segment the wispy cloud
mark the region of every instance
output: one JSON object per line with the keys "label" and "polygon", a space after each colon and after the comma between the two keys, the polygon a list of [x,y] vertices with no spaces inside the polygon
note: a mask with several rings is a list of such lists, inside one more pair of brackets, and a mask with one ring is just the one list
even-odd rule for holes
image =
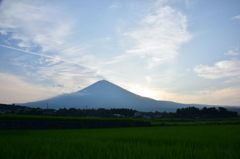
{"label": "wispy cloud", "polygon": [[109,7],[109,9],[116,9],[120,7],[120,3],[119,2],[116,2],[112,3]]}
{"label": "wispy cloud", "polygon": [[[73,61],[66,59],[64,59],[58,56],[49,55],[45,54],[43,54],[40,52],[36,52],[30,51],[23,49],[10,46],[2,44],[0,44],[0,47],[7,48],[7,49],[16,50],[14,51],[22,53],[32,55],[39,57],[50,59],[56,63],[63,62],[66,64],[70,64],[75,65],[82,68],[89,69],[90,71],[90,68],[85,67],[85,66]],[[94,71],[93,69],[92,71]]]}
{"label": "wispy cloud", "polygon": [[66,16],[62,15],[60,11],[57,10],[60,9],[50,5],[45,5],[44,3],[39,1],[14,0],[8,1],[8,0],[2,2],[0,13],[0,28],[1,32],[10,33],[10,40],[17,40],[17,46],[21,48],[30,49],[34,47],[38,47],[44,52],[58,51],[65,42],[66,42],[67,38],[71,33],[71,22]]}
{"label": "wispy cloud", "polygon": [[[82,87],[91,82],[101,78],[95,70],[89,68],[79,61],[86,59],[89,56],[84,55],[82,46],[75,42],[73,44],[71,40],[73,21],[65,15],[61,13],[61,8],[50,4],[45,1],[13,0],[11,1],[3,1],[0,12],[0,35],[6,36],[9,41],[9,45],[7,45],[1,41],[0,47],[13,50],[16,53],[23,53],[22,56],[17,56],[13,59],[14,63],[12,65],[17,66],[16,70],[22,70],[22,76],[25,82],[36,83],[43,83],[54,86],[61,86],[61,90],[65,92],[73,91]],[[75,59],[82,59],[76,61]]]}
{"label": "wispy cloud", "polygon": [[[51,56],[23,50],[18,48],[11,47],[3,45],[0,46],[5,48],[15,50],[15,53],[22,53],[28,55],[28,56],[18,56],[18,58],[13,59],[12,65],[16,66],[18,70],[21,69],[25,72],[22,76],[24,80],[33,83],[45,83],[45,85],[56,87],[61,86],[61,92],[68,92],[75,91],[98,79],[102,78],[96,71],[77,63],[63,59],[59,57]],[[31,59],[29,56],[36,57]]]}
{"label": "wispy cloud", "polygon": [[212,66],[206,65],[202,65],[202,64],[195,67],[194,70],[197,74],[199,76],[208,79],[213,79],[230,78],[240,79],[240,61],[238,60],[224,60],[222,61],[217,62]]}
{"label": "wispy cloud", "polygon": [[235,15],[237,16],[234,16],[230,19],[235,20],[240,20],[240,15]]}
{"label": "wispy cloud", "polygon": [[125,36],[132,45],[132,47],[127,50],[127,54],[134,54],[146,58],[151,66],[157,64],[168,62],[175,58],[178,54],[178,51],[180,47],[191,39],[191,35],[187,28],[187,18],[184,14],[168,5],[160,5],[159,7],[155,8],[148,13],[141,21],[136,28],[134,28],[130,31],[124,33]]}
{"label": "wispy cloud", "polygon": [[240,52],[238,48],[236,48],[234,49],[229,50],[224,54],[227,55],[232,56],[236,56],[240,55]]}
{"label": "wispy cloud", "polygon": [[[239,89],[234,89],[235,84],[240,82],[240,63],[238,59],[239,49],[233,49],[226,52],[224,58],[233,58],[230,60],[225,60],[219,61],[214,64],[205,64],[197,65],[194,69],[195,73],[201,78],[192,81],[195,86],[201,87],[202,80],[209,79],[220,79],[224,81],[229,81],[233,80],[236,82],[227,83],[224,89],[218,87],[218,84],[214,85],[215,90],[207,90],[198,92],[192,95],[185,94],[190,88],[189,84],[180,84],[193,79],[192,74],[187,73],[181,67],[190,66],[183,55],[179,61],[174,64],[174,59],[177,59],[180,54],[180,49],[192,39],[192,33],[188,27],[190,19],[192,24],[197,21],[191,18],[195,17],[195,10],[188,12],[187,8],[195,5],[197,1],[184,0],[183,2],[172,0],[154,0],[138,2],[134,1],[130,2],[115,1],[104,4],[107,9],[106,13],[114,13],[113,17],[109,16],[105,18],[95,20],[94,15],[100,13],[98,9],[93,5],[85,5],[90,12],[78,11],[79,7],[73,7],[71,2],[24,0],[3,0],[0,6],[0,47],[1,51],[0,58],[3,57],[0,71],[9,72],[9,74],[0,73],[0,87],[5,89],[0,92],[1,93],[5,91],[12,98],[14,98],[13,92],[19,93],[24,87],[29,88],[29,92],[40,93],[34,96],[37,100],[41,96],[44,98],[55,93],[76,91],[93,82],[104,77],[131,90],[159,99],[194,102],[203,101],[211,103],[221,103],[217,98],[218,95],[228,102],[234,100],[236,104],[238,99],[234,93],[239,94]],[[200,36],[192,45],[185,50],[187,56],[191,54],[193,47],[200,50],[201,45],[197,45],[206,39]],[[200,24],[204,21],[199,21],[199,26],[191,25],[192,30],[201,29],[209,23],[206,18],[206,23]],[[24,99],[28,99],[26,94],[23,99],[19,94],[18,101]],[[237,15],[231,19],[239,21],[240,17]],[[176,93],[181,89],[187,89],[184,93]],[[231,94],[234,98],[229,97],[225,98],[226,94]],[[16,87],[12,88],[10,83],[16,83]],[[73,4],[82,4],[81,0]],[[208,55],[206,51],[202,56]],[[210,54],[212,59],[215,54]],[[231,39],[228,39],[228,43],[231,43]],[[91,11],[93,6],[96,10]],[[187,62],[182,65],[182,61]],[[2,95],[2,97],[7,98],[7,96]],[[205,30],[196,30],[200,32]],[[192,57],[186,57],[191,60]],[[49,94],[48,89],[52,91]]]}
{"label": "wispy cloud", "polygon": [[233,106],[239,106],[240,100],[239,96],[240,92],[240,88],[238,87],[225,87],[227,88],[212,89],[208,89],[192,92],[194,93],[189,94],[185,94],[173,92],[166,91],[168,92],[163,91],[159,92],[159,98],[166,99],[166,100],[175,101],[183,103],[196,104],[205,104]]}

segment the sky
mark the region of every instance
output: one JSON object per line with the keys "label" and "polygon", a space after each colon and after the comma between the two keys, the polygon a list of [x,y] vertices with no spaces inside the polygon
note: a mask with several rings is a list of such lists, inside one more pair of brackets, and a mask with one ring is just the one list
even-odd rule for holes
{"label": "sky", "polygon": [[66,93],[77,91],[99,80],[105,79],[142,96],[150,97],[159,100],[165,100],[186,103],[210,104],[240,106],[240,0],[109,0],[91,0],[87,1],[69,0],[0,0],[0,103],[17,103],[33,101],[47,98]]}

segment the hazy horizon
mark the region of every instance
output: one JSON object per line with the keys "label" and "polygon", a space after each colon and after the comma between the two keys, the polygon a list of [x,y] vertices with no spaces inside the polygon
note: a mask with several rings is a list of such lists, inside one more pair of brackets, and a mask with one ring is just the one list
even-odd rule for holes
{"label": "hazy horizon", "polygon": [[240,106],[240,9],[240,0],[222,0],[218,1],[196,0],[121,0],[86,1],[68,0],[70,1],[57,0],[48,1],[44,0],[39,1],[25,0],[0,0],[0,103],[17,103],[33,101],[47,98],[64,93],[68,93],[80,90],[97,81],[105,79],[136,94],[159,100],[173,101],[183,103],[191,103],[206,104]]}

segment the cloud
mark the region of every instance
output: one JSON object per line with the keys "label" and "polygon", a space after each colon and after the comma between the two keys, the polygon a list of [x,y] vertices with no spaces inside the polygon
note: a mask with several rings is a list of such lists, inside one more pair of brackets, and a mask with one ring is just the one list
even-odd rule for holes
{"label": "cloud", "polygon": [[222,88],[212,88],[189,91],[190,90],[184,90],[184,94],[182,89],[179,93],[179,91],[169,89],[169,87],[165,88],[158,88],[155,86],[150,86],[146,83],[144,84],[130,83],[126,81],[126,83],[121,83],[120,85],[137,94],[148,97],[153,98],[157,100],[173,101],[182,103],[193,104],[206,104],[219,105],[240,106],[240,100],[239,96],[240,92],[240,87],[238,86],[233,87],[233,86],[226,87]]}
{"label": "cloud", "polygon": [[19,48],[31,49],[36,47],[41,49],[42,52],[52,52],[61,50],[67,40],[68,36],[71,35],[71,31],[72,25],[71,21],[65,16],[61,12],[60,8],[55,7],[50,5],[51,4],[46,5],[43,1],[12,0],[6,0],[2,2],[0,13],[0,32],[9,34],[11,40],[14,40]]}
{"label": "cloud", "polygon": [[214,64],[213,66],[203,65],[202,64],[195,67],[194,70],[197,74],[199,76],[208,79],[214,79],[231,78],[240,79],[240,61],[238,60],[223,60],[225,61],[220,61]]}
{"label": "cloud", "polygon": [[146,58],[150,62],[148,63],[154,65],[156,64],[168,62],[174,59],[178,55],[178,51],[180,47],[191,39],[191,35],[187,28],[187,18],[184,14],[168,5],[162,6],[155,8],[148,13],[140,22],[137,27],[134,28],[130,31],[123,33],[127,39],[132,45],[127,51],[128,54],[132,54]]}
{"label": "cloud", "polygon": [[240,20],[240,15],[235,15],[237,16],[234,16],[230,19],[235,20]]}
{"label": "cloud", "polygon": [[118,9],[120,7],[120,3],[119,2],[115,2],[113,3],[109,6],[110,7],[108,8],[113,10],[114,9]]}
{"label": "cloud", "polygon": [[26,102],[48,98],[55,95],[60,93],[59,90],[53,87],[45,87],[41,85],[31,84],[26,82],[20,78],[14,75],[9,74],[0,72],[0,86],[1,90],[0,93],[0,99],[1,103],[17,103]]}
{"label": "cloud", "polygon": [[[87,63],[80,62],[89,59],[89,55],[84,54],[84,48],[76,41],[72,42],[71,39],[73,24],[73,20],[61,12],[62,10],[59,6],[53,5],[49,2],[45,1],[17,0],[6,1],[8,0],[2,2],[0,13],[0,35],[6,36],[9,41],[8,46],[1,41],[0,46],[6,49],[11,49],[11,52],[6,52],[11,60],[11,65],[15,66],[15,70],[22,73],[21,76],[23,81],[31,83],[42,83],[51,86],[61,86],[61,92],[65,92],[74,91],[102,77],[98,75],[96,70],[88,68]],[[16,54],[22,53],[23,54],[14,57],[9,54],[18,53]]]}
{"label": "cloud", "polygon": [[21,72],[21,74],[17,76],[5,73],[0,73],[0,89],[1,87],[0,96],[0,102],[4,103],[19,102],[28,102],[33,100],[44,99],[59,94],[72,92],[77,91],[98,80],[104,78],[92,70],[84,67],[78,64],[74,64],[74,63],[56,60],[55,58],[50,58],[42,56],[36,56],[32,54],[27,54],[25,54],[29,56],[20,56],[17,58],[12,59],[13,63],[12,64],[17,72]]}
{"label": "cloud", "polygon": [[51,66],[51,61],[47,61],[46,63],[50,63],[48,65],[37,70],[32,76],[38,77],[43,81],[47,81],[51,84],[56,85],[61,85],[62,92],[71,92],[76,91],[96,81],[97,80],[104,78],[98,74],[94,71],[86,68],[84,68],[79,65],[71,64],[72,63],[64,64],[64,65],[60,63],[54,64],[54,62]]}
{"label": "cloud", "polygon": [[218,89],[210,90],[205,90],[197,91],[193,93],[189,94],[176,93],[170,92],[165,92],[163,91],[158,93],[160,99],[174,101],[183,103],[196,104],[205,104],[220,105],[239,106],[240,106],[240,100],[239,96],[240,92],[240,88],[227,87],[227,88]]}
{"label": "cloud", "polygon": [[239,49],[237,48],[229,50],[224,54],[227,55],[232,56],[236,56],[240,55]]}
{"label": "cloud", "polygon": [[20,49],[3,45],[0,46],[5,48],[15,50],[14,54],[19,53],[23,53],[23,56],[18,56],[13,59],[9,59],[17,72],[21,72],[22,80],[26,81],[30,83],[41,83],[50,86],[61,86],[61,92],[63,93],[75,91],[99,79],[104,78],[101,76],[94,70],[77,63],[63,59],[59,57],[52,56],[41,54],[35,52],[27,51]]}

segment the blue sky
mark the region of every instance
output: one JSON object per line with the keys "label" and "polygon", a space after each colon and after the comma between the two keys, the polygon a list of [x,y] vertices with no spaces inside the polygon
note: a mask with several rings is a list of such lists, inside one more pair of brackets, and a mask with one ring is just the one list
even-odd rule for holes
{"label": "blue sky", "polygon": [[92,83],[102,79],[106,79],[123,87],[135,93],[161,100],[170,100],[185,103],[192,103],[234,105],[240,105],[240,0],[221,0],[217,1],[197,0],[105,0],[99,1],[95,0],[85,1],[70,0],[66,1],[56,0],[49,1],[45,0],[3,0],[0,5],[0,103],[11,103],[24,102],[42,99],[65,93],[76,91],[83,88]]}

